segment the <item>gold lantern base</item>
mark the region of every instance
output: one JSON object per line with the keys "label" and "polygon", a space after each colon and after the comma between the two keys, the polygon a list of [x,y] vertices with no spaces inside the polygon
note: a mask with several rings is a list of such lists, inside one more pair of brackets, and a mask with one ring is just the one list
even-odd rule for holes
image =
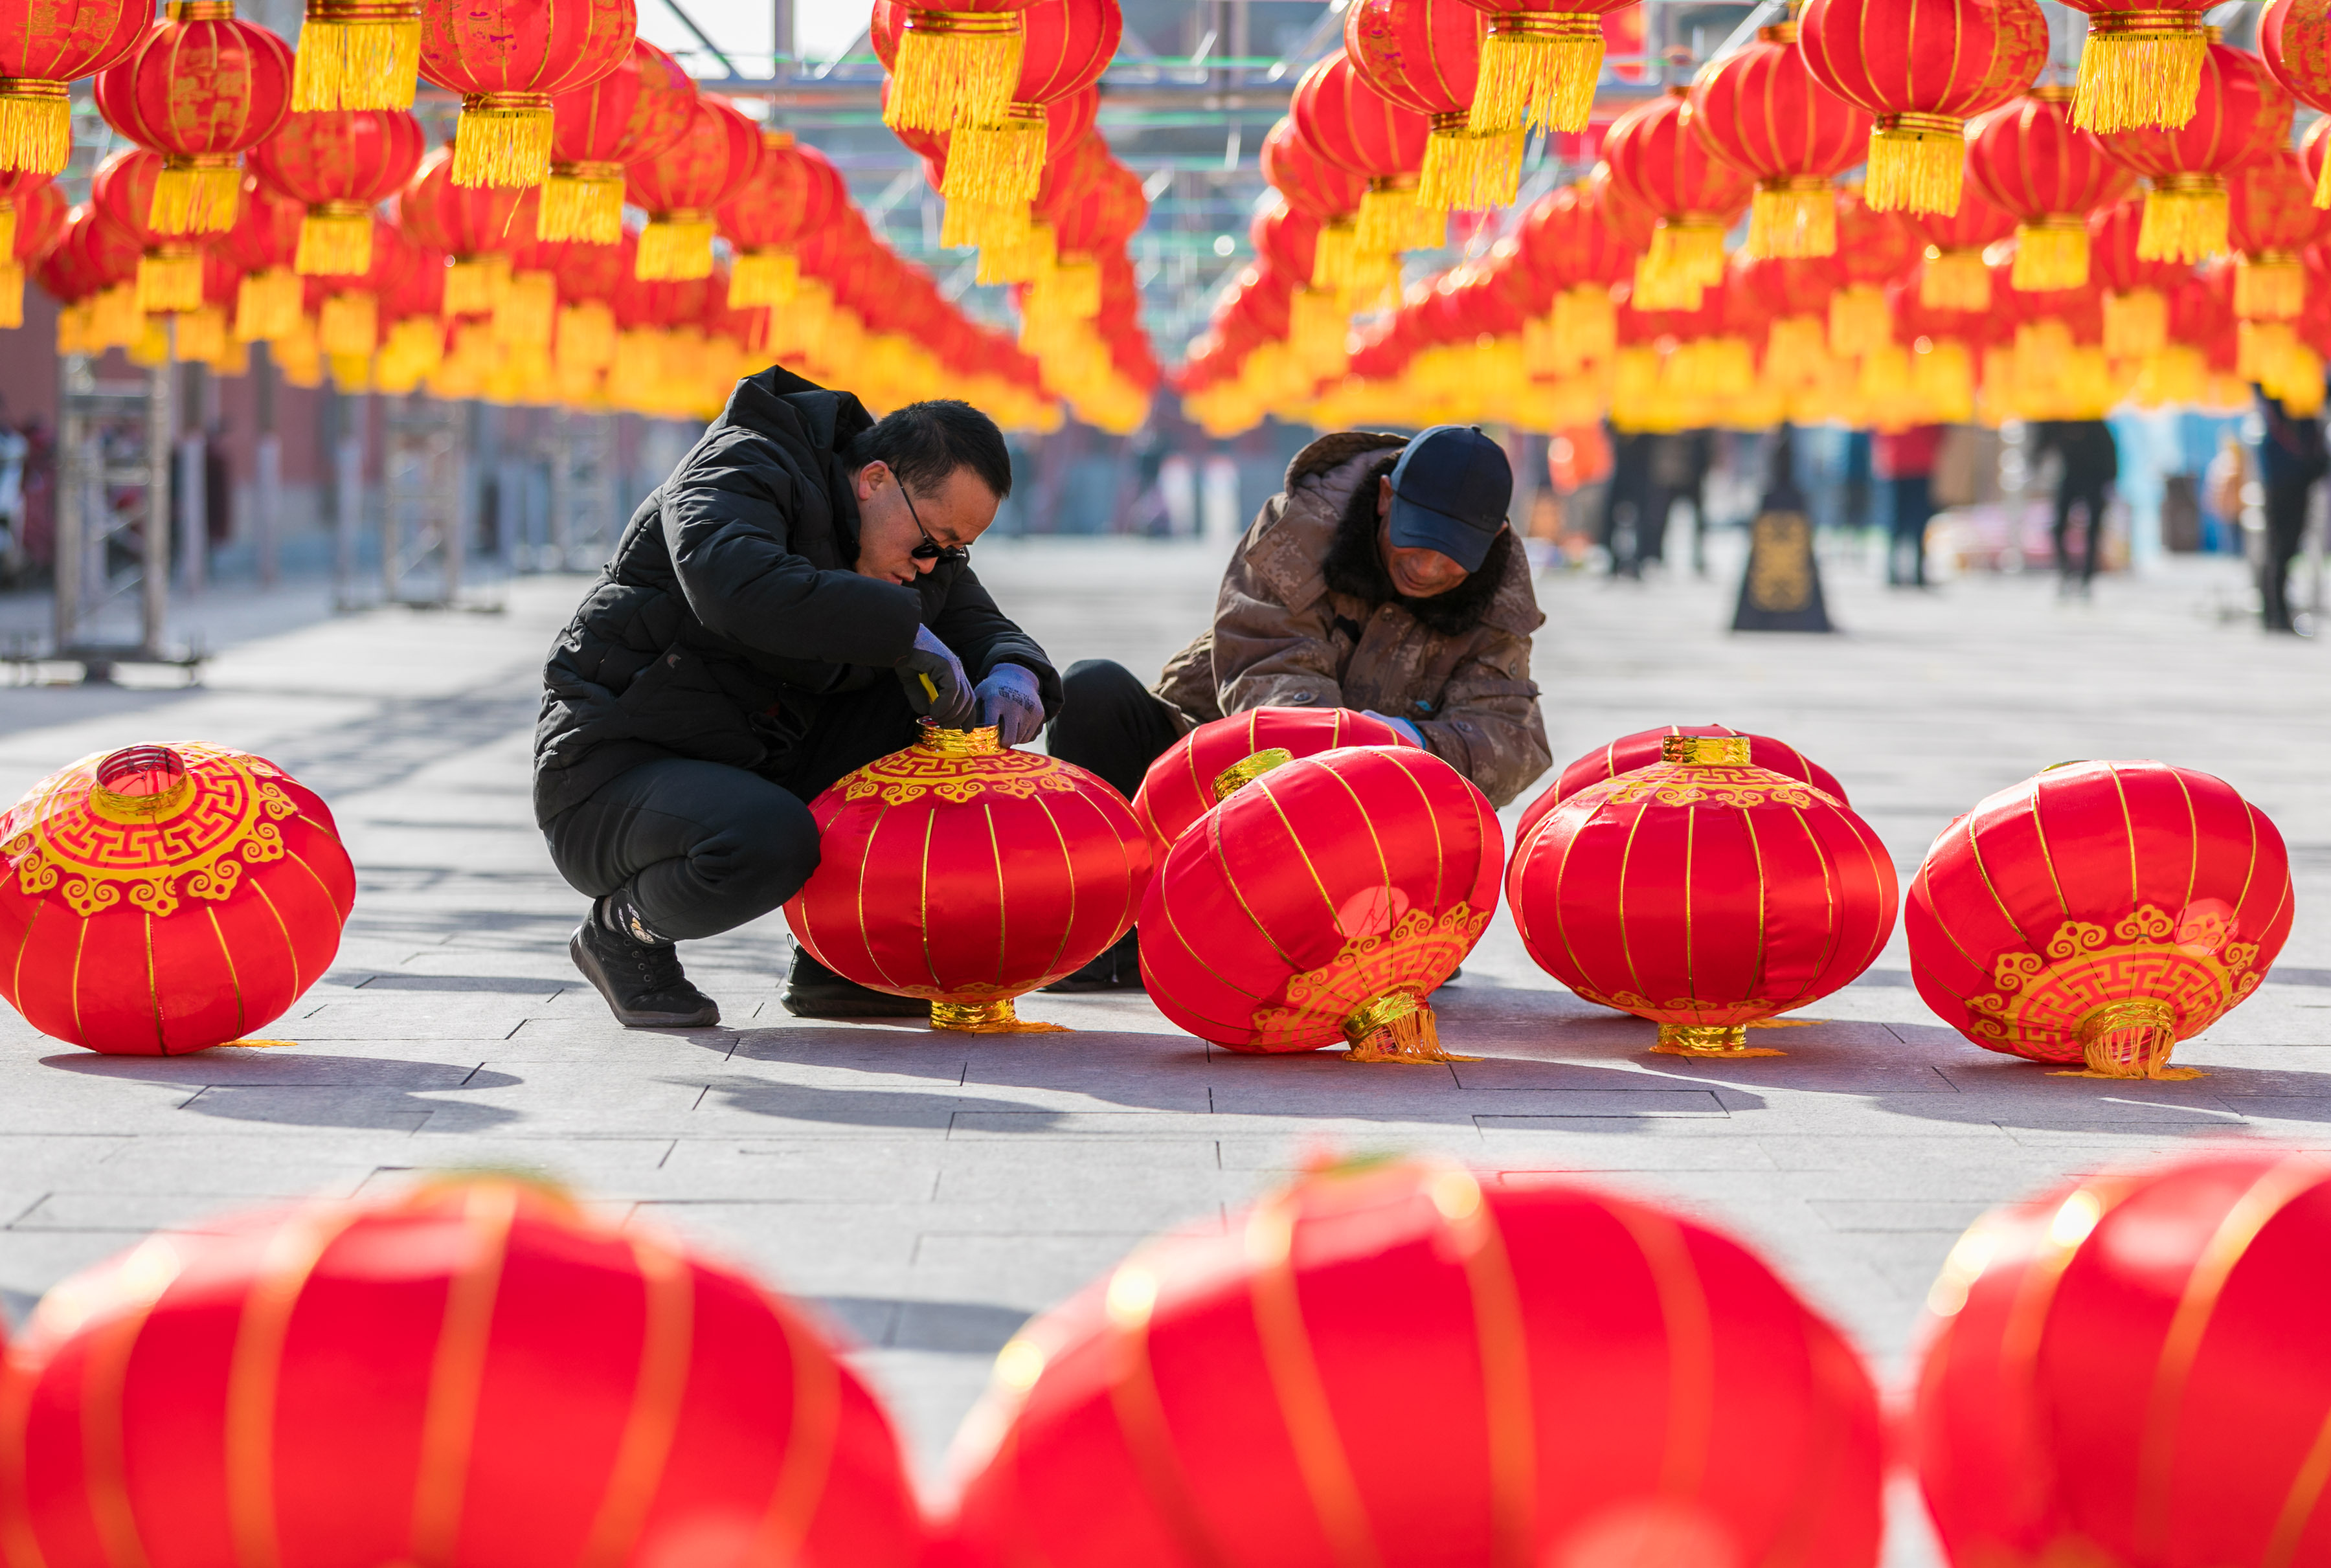
{"label": "gold lantern base", "polygon": [[1705,1025],[1660,1022],[1658,1042],[1651,1048],[1654,1053],[1704,1059],[1740,1059],[1783,1056],[1787,1053],[1769,1048],[1752,1048],[1746,1044],[1746,1025]]}
{"label": "gold lantern base", "polygon": [[63,172],[70,156],[70,106],[67,83],[42,79],[0,77],[0,170],[28,170],[52,175]]}
{"label": "gold lantern base", "polygon": [[2225,179],[2218,175],[2174,175],[2155,181],[2146,194],[2136,251],[2140,261],[2170,261],[2190,265],[2225,252],[2229,247],[2229,203]]}
{"label": "gold lantern base", "polygon": [[1836,250],[1835,199],[1829,179],[1819,176],[1789,176],[1761,183],[1752,198],[1749,228],[1746,242],[1748,254],[1754,259],[1809,258],[1833,255]]}
{"label": "gold lantern base", "polygon": [[2200,1069],[2172,1067],[2168,1062],[2176,1040],[2174,1030],[2175,1009],[2168,1003],[2155,998],[2137,998],[2105,1003],[2081,1019],[2078,1027],[2086,1067],[2050,1075],[2126,1079],[2184,1080],[2205,1076]]}
{"label": "gold lantern base", "polygon": [[1446,1053],[1440,1045],[1434,1012],[1418,996],[1408,991],[1391,991],[1370,1000],[1346,1018],[1341,1028],[1349,1044],[1342,1059],[1357,1062],[1456,1063],[1474,1061],[1480,1059]]}
{"label": "gold lantern base", "polygon": [[956,1003],[933,1001],[930,1022],[933,1030],[985,1034],[1072,1032],[1067,1026],[1019,1019],[1012,997],[985,1002]]}

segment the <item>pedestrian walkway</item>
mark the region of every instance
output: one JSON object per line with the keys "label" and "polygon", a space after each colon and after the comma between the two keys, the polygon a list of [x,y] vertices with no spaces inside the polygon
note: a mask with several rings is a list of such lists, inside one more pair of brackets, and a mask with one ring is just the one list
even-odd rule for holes
{"label": "pedestrian walkway", "polygon": [[[1910,987],[1899,938],[1872,973],[1779,1039],[1787,1057],[1723,1065],[1646,1056],[1652,1028],[1577,1003],[1529,965],[1504,916],[1441,1003],[1444,1041],[1479,1063],[1419,1068],[1229,1056],[1175,1033],[1141,997],[1032,998],[1022,1012],[1077,1032],[1015,1039],[794,1022],[775,1002],[787,943],[777,917],[683,952],[729,1021],[719,1030],[627,1034],[569,967],[563,944],[582,907],[550,870],[531,821],[527,773],[541,658],[583,579],[519,579],[501,616],[383,612],[319,622],[224,651],[194,690],[0,689],[0,799],[78,755],[137,741],[202,737],[267,754],[328,797],[359,865],[360,897],[338,965],[271,1033],[296,1043],[166,1060],[101,1059],[42,1040],[7,1014],[0,1053],[0,1285],[14,1319],[55,1279],[161,1228],[262,1201],[357,1191],[433,1166],[519,1166],[742,1257],[847,1326],[928,1472],[1010,1332],[1163,1226],[1213,1223],[1316,1150],[1434,1150],[1502,1174],[1575,1173],[1675,1202],[1750,1237],[1858,1337],[1895,1383],[1919,1300],[1957,1231],[1985,1208],[2081,1170],[2216,1136],[2331,1141],[2331,732],[2323,722],[2326,651],[2206,615],[2234,566],[2186,563],[2163,582],[2101,584],[2094,603],[2060,604],[2041,578],[1967,580],[1935,595],[1894,595],[1840,574],[1828,585],[1841,636],[1730,638],[1728,583],[1548,580],[1537,667],[1558,760],[1649,725],[1713,720],[1784,736],[1835,771],[1908,876],[1935,832],[1979,797],[2066,757],[2150,755],[2223,774],[2278,820],[2300,881],[2298,929],[2264,991],[2179,1059],[2211,1069],[2199,1080],[2127,1085],[2064,1078],[1972,1048],[1931,1019]],[[982,546],[982,576],[1060,660],[1114,656],[1147,673],[1204,622],[1219,563],[1195,546],[1067,540]],[[1892,1559],[1927,1560],[1912,1528]]]}

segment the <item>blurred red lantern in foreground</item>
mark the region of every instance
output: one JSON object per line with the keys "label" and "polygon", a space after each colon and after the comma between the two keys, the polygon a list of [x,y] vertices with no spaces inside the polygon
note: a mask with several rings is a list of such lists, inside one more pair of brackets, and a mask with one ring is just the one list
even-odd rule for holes
{"label": "blurred red lantern in foreground", "polygon": [[1561,802],[1592,785],[1660,761],[1667,737],[1737,737],[1749,741],[1749,761],[1755,766],[1810,784],[1842,804],[1850,803],[1846,793],[1832,774],[1783,741],[1720,726],[1670,726],[1621,736],[1570,763],[1552,784],[1524,810],[1514,838],[1518,847],[1527,841],[1532,830]]}
{"label": "blurred red lantern in foreground", "polygon": [[1299,1563],[1648,1564],[1790,1563],[1799,1568],[1869,1568],[1879,1550],[1884,1439],[1874,1388],[1848,1343],[1753,1254],[1727,1236],[1670,1212],[1565,1183],[1485,1182],[1452,1167],[1402,1161],[1319,1169],[1220,1228],[1155,1240],[1005,1345],[990,1393],[964,1425],[957,1461],[968,1470],[951,1531],[966,1568]]}
{"label": "blurred red lantern in foreground", "polygon": [[[2286,92],[2320,113],[2331,114],[2331,0],[2272,0],[2260,17],[2258,34],[2259,50],[2266,68]],[[2331,208],[2331,183],[2322,175],[2320,156],[2312,160],[2318,181],[2313,200],[2316,206]],[[2308,140],[2316,143],[2321,120],[2308,133]]]}
{"label": "blurred red lantern in foreground", "polygon": [[2233,304],[2238,318],[2289,320],[2299,316],[2306,303],[2306,279],[2299,257],[2308,246],[2331,236],[2331,216],[2312,204],[2314,181],[2304,167],[2299,154],[2283,147],[2255,159],[2228,176],[2229,239],[2237,254]]}
{"label": "blurred red lantern in foreground", "polygon": [[1483,12],[1457,0],[1356,0],[1345,11],[1345,53],[1360,75],[1389,101],[1426,117],[1431,126],[1420,174],[1418,198],[1427,208],[1486,210],[1512,204],[1517,195],[1524,133],[1520,125],[1484,132],[1472,128],[1470,108],[1476,95],[1486,23]]}
{"label": "blurred red lantern in foreground", "polygon": [[1092,774],[1040,754],[1000,748],[994,729],[950,730],[929,727],[918,745],[870,764],[830,787],[811,805],[822,841],[819,868],[785,908],[792,934],[825,966],[863,985],[931,1001],[933,1027],[985,1032],[1047,1030],[1017,1021],[1012,1000],[1080,968],[1119,938],[1132,924],[1152,862],[1147,841],[1121,796]]}
{"label": "blurred red lantern in foreground", "polygon": [[1912,1430],[1922,1490],[1950,1561],[1960,1563],[2090,1560],[2164,1568],[2320,1563],[2331,1555],[2331,1514],[2321,1508],[2323,1436],[2331,1413],[2331,1354],[2320,1329],[2320,1305],[2331,1285],[2331,1164],[2288,1151],[2222,1149],[2163,1165],[2103,1174],[1980,1219],[1953,1250],[1931,1291]]}
{"label": "blurred red lantern in foreground", "polygon": [[326,971],[355,897],[354,871],[324,802],[264,758],[202,744],[138,746],[84,759],[39,783],[0,822],[7,879],[0,883],[0,940],[13,955],[0,990],[36,1030],[107,1054],[181,1054],[230,1042],[277,1018]]}
{"label": "blurred red lantern in foreground", "polygon": [[1527,948],[1538,965],[1583,997],[1660,1023],[1659,1051],[1685,1055],[1779,1054],[1746,1048],[1744,1027],[1820,999],[1849,984],[1874,961],[1893,928],[1898,886],[1889,857],[1875,833],[1851,808],[1796,779],[1753,765],[1751,738],[1670,736],[1662,740],[1662,761],[1583,789],[1556,806],[1518,846],[1508,872],[1507,896]]}
{"label": "blurred red lantern in foreground", "polygon": [[864,1385],[799,1310],[747,1277],[643,1226],[593,1218],[556,1191],[504,1178],[440,1179],[395,1195],[239,1216],[162,1236],[52,1289],[9,1354],[0,1381],[0,1478],[9,1497],[13,1544],[53,1568],[106,1568],[124,1539],[226,1558],[254,1552],[286,1568],[361,1563],[801,1563],[806,1568],[912,1568],[923,1536],[890,1424]]}
{"label": "blurred red lantern in foreground", "polygon": [[1945,830],[1929,851],[1910,889],[1905,927],[1914,982],[1929,1007],[1976,1045],[2040,1061],[2079,1063],[2109,1077],[2191,1076],[2167,1066],[2174,1043],[2204,1029],[2256,989],[2290,931],[2294,909],[2287,852],[2274,824],[2223,782],[2199,772],[2144,761],[2068,763],[1987,798]]}
{"label": "blurred red lantern in foreground", "polygon": [[1246,783],[1280,764],[1344,746],[1411,745],[1393,726],[1363,713],[1343,708],[1260,708],[1211,721],[1182,736],[1150,765],[1132,806],[1160,860],[1185,830]]}
{"label": "blurred red lantern in foreground", "polygon": [[0,5],[0,173],[22,169],[52,176],[64,171],[71,151],[69,82],[108,69],[130,54],[152,23],[152,5],[132,0],[65,0],[61,4],[33,4],[32,0],[7,0]]}
{"label": "blurred red lantern in foreground", "polygon": [[1382,254],[1440,247],[1446,240],[1445,213],[1421,204],[1416,192],[1431,128],[1430,118],[1384,97],[1357,71],[1346,53],[1337,52],[1312,65],[1299,81],[1290,107],[1290,118],[1301,141],[1326,161],[1369,182],[1357,211],[1355,244],[1361,252]]}
{"label": "blurred red lantern in foreground", "polygon": [[1153,1000],[1170,1021],[1201,1038],[1242,1052],[1306,1051],[1342,1041],[1356,1060],[1444,1060],[1427,998],[1478,941],[1494,911],[1503,837],[1485,795],[1447,763],[1416,747],[1344,747],[1264,771],[1180,834],[1152,882],[1141,911],[1142,971]]}
{"label": "blurred red lantern in foreground", "polygon": [[279,130],[289,110],[293,61],[290,47],[271,31],[233,17],[231,0],[183,0],[145,34],[127,59],[99,75],[94,90],[99,108],[111,128],[138,145],[166,156],[166,164],[143,221],[161,234],[224,233],[233,225],[242,178],[240,154]]}
{"label": "blurred red lantern in foreground", "polygon": [[1701,290],[1722,284],[1724,271],[1723,236],[1740,209],[1749,204],[1755,191],[1750,176],[1710,150],[1709,140],[1697,130],[1691,100],[1679,86],[1619,116],[1603,141],[1613,185],[1658,217],[1657,227],[1635,271],[1633,302],[1638,310],[1698,309]]}
{"label": "blurred red lantern in foreground", "polygon": [[1968,128],[1967,170],[1983,194],[2018,219],[2012,286],[2026,292],[2084,288],[2088,279],[2088,214],[2116,202],[2134,187],[2134,179],[2094,134],[2076,128],[2069,115],[2070,89],[2043,85],[1979,119]]}

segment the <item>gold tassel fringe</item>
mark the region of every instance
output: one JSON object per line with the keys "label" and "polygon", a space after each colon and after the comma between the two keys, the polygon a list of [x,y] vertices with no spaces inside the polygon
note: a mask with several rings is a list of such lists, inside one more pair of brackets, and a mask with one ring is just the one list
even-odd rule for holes
{"label": "gold tassel fringe", "polygon": [[493,342],[505,348],[531,351],[547,351],[552,341],[557,305],[557,281],[551,272],[528,269],[507,277],[496,299],[491,319]]}
{"label": "gold tassel fringe", "polygon": [[2318,176],[2312,204],[2319,209],[2331,209],[2331,152],[2327,152]]}
{"label": "gold tassel fringe", "polygon": [[1689,215],[1659,221],[1638,271],[1639,280],[1648,279],[1649,286],[1663,294],[1670,283],[1688,284],[1700,290],[1721,283],[1725,276],[1724,228],[1715,221]]}
{"label": "gold tassel fringe", "polygon": [[157,176],[147,222],[155,232],[168,235],[224,233],[233,228],[243,176],[238,155],[219,157],[169,157]]}
{"label": "gold tassel fringe", "polygon": [[1943,252],[1927,260],[1921,274],[1919,301],[1926,309],[1964,312],[1989,311],[1992,302],[1991,275],[1979,250]]}
{"label": "gold tassel fringe", "polygon": [[62,173],[71,153],[71,109],[66,83],[30,78],[0,78],[0,171],[28,170],[52,175]]}
{"label": "gold tassel fringe", "polygon": [[244,275],[239,282],[233,328],[235,338],[239,342],[276,341],[298,331],[302,316],[303,286],[299,274],[288,269],[276,268]]}
{"label": "gold tassel fringe", "polygon": [[1062,258],[1039,274],[1030,287],[1025,315],[1034,320],[1089,320],[1099,314],[1100,300],[1099,266],[1091,257]]}
{"label": "gold tassel fringe", "polygon": [[709,277],[712,271],[714,224],[710,218],[683,212],[652,218],[639,237],[634,274],[639,280],[683,280]]}
{"label": "gold tassel fringe", "polygon": [[2107,355],[2115,358],[2143,358],[2159,352],[2167,343],[2167,301],[2159,291],[2147,288],[2121,292],[2106,292],[2102,298],[2103,345]]}
{"label": "gold tassel fringe", "polygon": [[1774,319],[1768,329],[1764,365],[1765,377],[1784,385],[1808,385],[1819,380],[1826,368],[1828,358],[1826,327],[1821,319],[1808,315],[1795,315]]}
{"label": "gold tassel fringe", "polygon": [[16,207],[12,200],[0,200],[0,260],[14,260],[18,227],[18,218]]}
{"label": "gold tassel fringe", "polygon": [[1356,233],[1353,219],[1340,218],[1322,224],[1315,242],[1314,267],[1309,282],[1313,287],[1345,290],[1353,282]]}
{"label": "gold tassel fringe", "polygon": [[1587,128],[1605,48],[1599,17],[1591,14],[1492,13],[1487,19],[1488,33],[1482,43],[1476,91],[1470,112],[1470,128],[1482,134],[1510,132],[1533,125],[1572,133]]}
{"label": "gold tassel fringe", "polygon": [[614,244],[621,240],[624,184],[621,164],[584,162],[555,165],[545,182],[538,207],[537,239],[546,242],[572,242],[591,244]]}
{"label": "gold tassel fringe", "polygon": [[1649,252],[1636,260],[1630,304],[1638,310],[1698,310],[1703,302],[1704,285],[1681,272],[1656,268]]}
{"label": "gold tassel fringe", "polygon": [[779,250],[759,250],[742,252],[735,258],[726,302],[731,309],[786,304],[794,298],[799,276],[797,261],[791,252]]}
{"label": "gold tassel fringe", "polygon": [[1056,233],[1051,223],[1038,221],[1024,223],[1016,233],[984,242],[979,249],[975,281],[982,284],[1032,282],[1054,264],[1056,258]]}
{"label": "gold tassel fringe", "polygon": [[441,314],[445,317],[490,315],[498,309],[510,284],[511,261],[506,253],[494,252],[455,261],[447,268]]}
{"label": "gold tassel fringe", "polygon": [[1759,185],[1752,200],[1746,251],[1755,259],[1824,257],[1836,253],[1835,201],[1828,179],[1816,176],[1793,176]]}
{"label": "gold tassel fringe", "polygon": [[617,333],[611,309],[601,301],[588,300],[566,305],[558,310],[555,350],[556,363],[563,369],[595,369],[610,364],[615,356]]}
{"label": "gold tassel fringe", "polygon": [[1305,287],[1295,290],[1290,298],[1289,347],[1302,366],[1322,377],[1342,374],[1346,365],[1346,342],[1348,322],[1338,294],[1333,290]]}
{"label": "gold tassel fringe", "polygon": [[975,203],[989,207],[1018,207],[1033,201],[1039,194],[1046,150],[1046,123],[1042,106],[1014,104],[1009,116],[999,124],[967,124],[957,127],[950,138],[941,194],[947,200]]}
{"label": "gold tassel fringe", "polygon": [[162,314],[140,316],[138,333],[125,347],[126,355],[133,364],[148,368],[164,366],[171,361],[172,350],[168,316]]}
{"label": "gold tassel fringe", "polygon": [[986,1034],[1071,1032],[1067,1026],[1021,1020],[1017,1015],[1013,997],[981,1003],[931,1003],[930,1027],[934,1030]]}
{"label": "gold tassel fringe", "polygon": [[1883,290],[1870,284],[1854,284],[1835,291],[1829,303],[1829,353],[1840,358],[1860,357],[1879,350],[1892,341],[1891,314]]}
{"label": "gold tassel fringe", "polygon": [[2225,252],[2228,248],[2228,198],[2222,176],[2200,175],[2173,176],[2147,190],[2137,244],[2137,256],[2143,261],[2171,261],[2189,265]]}
{"label": "gold tassel fringe", "polygon": [[1962,121],[1950,117],[1909,113],[1880,117],[1871,134],[1863,196],[1871,210],[1955,214],[1958,204],[1965,152]]}
{"label": "gold tassel fringe", "polygon": [[[61,357],[83,356],[98,351],[90,340],[89,325],[90,305],[86,302],[62,306],[57,318],[56,352]],[[19,302],[21,307],[21,270],[19,266]]]}
{"label": "gold tassel fringe", "polygon": [[320,386],[322,375],[322,360],[316,323],[313,318],[303,317],[298,330],[271,344],[271,357],[283,375],[286,385],[310,390]]}
{"label": "gold tassel fringe", "polygon": [[2085,287],[2088,278],[2089,248],[2087,228],[2082,218],[2050,218],[2017,225],[2016,248],[2010,281],[2015,290],[2026,292],[2067,290]]}
{"label": "gold tassel fringe", "polygon": [[191,311],[178,313],[175,325],[176,358],[213,366],[228,356],[230,341],[225,310],[222,306],[205,304]]}
{"label": "gold tassel fringe", "polygon": [[1974,418],[1974,384],[1972,359],[1965,344],[1953,340],[1934,341],[1927,350],[1914,354],[1911,364],[1911,394],[1924,402],[1941,423],[1969,423]]}
{"label": "gold tassel fringe", "polygon": [[137,286],[134,281],[124,281],[101,291],[92,299],[90,318],[90,341],[96,352],[115,347],[128,347],[138,342],[145,328],[144,313],[138,309]]}
{"label": "gold tassel fringe", "polygon": [[2288,252],[2267,252],[2254,257],[2246,253],[2237,257],[2233,297],[2235,316],[2243,319],[2287,320],[2298,318],[2305,309],[2306,276],[2298,259]]}
{"label": "gold tassel fringe", "polygon": [[1019,14],[910,10],[900,37],[883,121],[894,130],[949,131],[961,125],[999,125],[1004,120],[1022,70],[1023,32]]}
{"label": "gold tassel fringe", "polygon": [[1427,209],[1481,211],[1510,206],[1517,198],[1525,134],[1521,129],[1477,133],[1466,128],[1463,112],[1437,117],[1429,135],[1417,194],[1417,201]]}
{"label": "gold tassel fringe", "polygon": [[2094,14],[2080,57],[2071,115],[2073,125],[2099,134],[2155,127],[2169,129],[2182,128],[2195,113],[2207,41],[2201,13],[2163,8]]}
{"label": "gold tassel fringe", "polygon": [[1420,999],[1408,992],[1391,992],[1365,1003],[1344,1020],[1341,1028],[1349,1044],[1343,1060],[1359,1062],[1434,1063],[1473,1060],[1447,1054],[1439,1042],[1434,1012]]}
{"label": "gold tassel fringe", "polygon": [[367,353],[328,354],[330,375],[335,389],[345,394],[357,394],[371,389],[371,354]]}
{"label": "gold tassel fringe", "polygon": [[370,291],[356,290],[333,294],[325,300],[319,316],[319,336],[321,350],[336,361],[348,357],[369,358],[378,340],[377,299]]}
{"label": "gold tassel fringe", "polygon": [[1023,240],[1031,220],[1029,204],[1024,201],[999,206],[968,199],[948,199],[942,210],[940,243],[943,248],[956,249],[1000,245],[1007,248]]}
{"label": "gold tassel fringe", "polygon": [[173,249],[148,252],[139,257],[137,272],[137,300],[139,310],[149,313],[192,311],[202,304],[203,261],[199,251]]}
{"label": "gold tassel fringe", "polygon": [[1372,181],[1362,199],[1356,220],[1355,242],[1359,252],[1389,254],[1413,250],[1437,250],[1446,243],[1445,211],[1421,204],[1414,184],[1406,176]]}
{"label": "gold tassel fringe", "polygon": [[413,105],[419,70],[421,23],[417,4],[337,5],[328,0],[309,0],[307,17],[297,38],[291,108],[299,112],[347,109],[409,109]]}
{"label": "gold tassel fringe", "polygon": [[22,263],[12,259],[0,260],[0,329],[22,328],[24,274]]}
{"label": "gold tassel fringe", "polygon": [[373,217],[368,208],[340,212],[328,206],[311,209],[302,222],[294,269],[301,276],[359,276],[368,271],[372,264]]}
{"label": "gold tassel fringe", "polygon": [[547,95],[523,93],[490,93],[466,96],[457,122],[451,179],[456,186],[519,188],[541,185],[549,176],[553,127],[552,111]]}

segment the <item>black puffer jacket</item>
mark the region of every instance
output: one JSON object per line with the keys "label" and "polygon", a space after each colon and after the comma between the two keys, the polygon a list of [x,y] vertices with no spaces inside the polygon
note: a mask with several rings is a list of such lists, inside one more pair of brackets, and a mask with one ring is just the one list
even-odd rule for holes
{"label": "black puffer jacket", "polygon": [[909,588],[855,575],[858,514],[844,452],[871,421],[853,394],[823,390],[777,366],[739,382],[720,418],[630,520],[614,556],[550,651],[536,744],[535,804],[543,824],[631,766],[672,755],[730,764],[786,784],[794,752],[824,705],[896,679],[895,669],[926,623],[961,659],[975,682],[999,662],[1019,663],[1037,674],[1048,716],[1060,706],[1060,680],[1041,648],[1001,613],[967,565],[938,564]]}

